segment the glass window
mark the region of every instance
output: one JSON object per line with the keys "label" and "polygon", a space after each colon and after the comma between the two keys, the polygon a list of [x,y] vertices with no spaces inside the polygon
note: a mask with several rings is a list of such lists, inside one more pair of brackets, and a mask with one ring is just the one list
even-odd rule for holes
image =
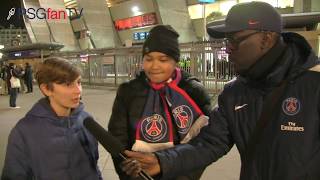
{"label": "glass window", "polygon": [[[294,3],[294,0],[257,0],[255,1],[260,1],[268,3],[275,7],[284,8],[289,7],[293,7]],[[246,2],[250,2],[253,0],[239,0],[239,3]]]}
{"label": "glass window", "polygon": [[[206,17],[213,12],[219,12],[223,15],[226,15],[232,6],[236,4],[236,0],[228,0],[224,1],[219,1],[214,3],[208,4],[205,5],[205,13]],[[196,19],[203,18],[203,5],[199,4],[195,4],[197,5],[192,5],[188,7],[189,14],[191,19]]]}

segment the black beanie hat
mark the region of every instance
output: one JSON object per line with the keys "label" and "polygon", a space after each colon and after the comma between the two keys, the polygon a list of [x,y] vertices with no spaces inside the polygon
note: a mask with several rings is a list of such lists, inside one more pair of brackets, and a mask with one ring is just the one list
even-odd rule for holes
{"label": "black beanie hat", "polygon": [[143,45],[143,50],[142,52],[143,56],[151,52],[160,52],[165,54],[171,57],[177,62],[179,61],[180,57],[180,53],[178,40],[179,34],[169,25],[159,25],[154,27],[150,30],[150,31],[148,36]]}

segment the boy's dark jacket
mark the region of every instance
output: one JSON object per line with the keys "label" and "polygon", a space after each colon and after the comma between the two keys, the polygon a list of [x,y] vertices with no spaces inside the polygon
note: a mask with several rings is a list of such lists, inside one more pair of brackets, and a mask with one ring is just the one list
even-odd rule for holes
{"label": "boy's dark jacket", "polygon": [[97,142],[94,138],[83,126],[83,120],[90,115],[85,112],[82,102],[78,108],[74,109],[70,116],[63,119],[59,118],[50,107],[49,102],[47,98],[43,98],[36,103],[23,119],[21,119],[12,130],[9,136],[6,158],[1,180],[49,180],[53,179],[66,180],[101,180],[102,178],[99,170],[97,166],[98,154],[98,146]]}
{"label": "boy's dark jacket", "polygon": [[[312,52],[311,48],[303,37],[294,33],[283,33],[282,38],[286,44],[286,48],[283,54],[277,60],[277,64],[264,78],[257,81],[251,81],[245,78],[240,77],[226,85],[218,100],[218,107],[214,109],[210,116],[210,124],[201,131],[198,137],[188,144],[156,153],[160,161],[162,173],[164,179],[186,172],[195,168],[204,167],[217,160],[228,152],[235,143],[241,156],[242,164],[240,178],[242,180],[320,180],[320,113],[320,69],[318,57]],[[255,128],[261,112],[264,99],[267,93],[281,82],[285,78],[289,79],[286,90],[280,100],[281,106],[277,107],[266,128],[263,130],[261,138],[256,146],[255,152],[251,163],[244,163],[244,158],[249,138]]]}

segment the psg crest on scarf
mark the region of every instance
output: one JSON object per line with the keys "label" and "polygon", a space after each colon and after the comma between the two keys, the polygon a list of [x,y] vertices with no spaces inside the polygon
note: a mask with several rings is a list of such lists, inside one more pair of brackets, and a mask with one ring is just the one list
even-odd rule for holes
{"label": "psg crest on scarf", "polygon": [[178,126],[179,132],[179,133],[186,134],[191,126],[192,125],[193,115],[192,111],[189,106],[183,105],[181,105],[173,109],[173,113],[176,124]]}
{"label": "psg crest on scarf", "polygon": [[158,114],[155,114],[142,120],[141,128],[142,134],[146,140],[150,141],[151,142],[157,142],[162,140],[167,134],[167,125],[165,120],[162,116]]}

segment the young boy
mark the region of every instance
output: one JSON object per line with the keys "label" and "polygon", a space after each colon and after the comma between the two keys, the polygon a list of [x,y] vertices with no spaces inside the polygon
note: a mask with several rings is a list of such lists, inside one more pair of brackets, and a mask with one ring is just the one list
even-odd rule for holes
{"label": "young boy", "polygon": [[59,58],[51,58],[44,61],[40,66],[36,74],[36,78],[41,91],[45,96],[36,103],[26,115],[25,117],[20,120],[12,130],[9,137],[5,163],[1,180],[27,180],[31,179],[48,180],[98,180],[102,179],[97,163],[98,159],[98,151],[97,142],[94,138],[83,126],[83,120],[90,115],[84,111],[84,106],[80,101],[82,89],[81,84],[81,78],[79,70],[63,59]]}

